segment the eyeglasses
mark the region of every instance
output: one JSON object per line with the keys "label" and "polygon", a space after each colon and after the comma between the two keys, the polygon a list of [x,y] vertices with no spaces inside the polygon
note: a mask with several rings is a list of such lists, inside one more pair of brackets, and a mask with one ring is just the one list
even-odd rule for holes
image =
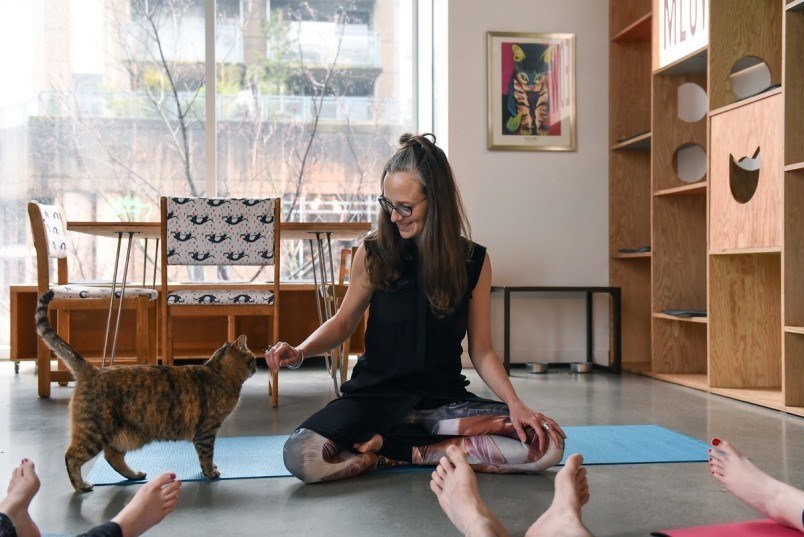
{"label": "eyeglasses", "polygon": [[383,209],[389,213],[396,211],[401,216],[406,217],[410,217],[415,207],[419,205],[426,200],[426,197],[412,205],[403,204],[397,205],[393,205],[388,199],[383,196],[379,196],[378,201]]}

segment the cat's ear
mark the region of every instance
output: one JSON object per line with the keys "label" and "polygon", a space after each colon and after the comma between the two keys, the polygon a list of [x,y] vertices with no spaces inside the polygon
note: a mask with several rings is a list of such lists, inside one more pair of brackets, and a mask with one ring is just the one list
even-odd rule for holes
{"label": "cat's ear", "polygon": [[242,351],[247,349],[247,346],[246,341],[247,339],[246,335],[241,335],[235,340],[234,344],[238,349]]}

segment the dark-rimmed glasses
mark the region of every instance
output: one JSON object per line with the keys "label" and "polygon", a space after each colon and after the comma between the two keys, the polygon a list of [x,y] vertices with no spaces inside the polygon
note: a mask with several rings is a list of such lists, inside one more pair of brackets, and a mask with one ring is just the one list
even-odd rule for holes
{"label": "dark-rimmed glasses", "polygon": [[426,197],[412,205],[405,204],[393,205],[388,199],[383,196],[379,196],[377,199],[383,209],[389,213],[396,211],[400,216],[407,217],[411,216],[414,208],[426,200]]}

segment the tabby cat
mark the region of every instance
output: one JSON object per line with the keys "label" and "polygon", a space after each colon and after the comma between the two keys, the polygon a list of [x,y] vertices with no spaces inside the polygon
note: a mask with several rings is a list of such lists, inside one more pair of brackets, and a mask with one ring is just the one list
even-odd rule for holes
{"label": "tabby cat", "polygon": [[126,452],[158,440],[190,440],[194,444],[204,476],[211,479],[221,476],[212,460],[216,435],[224,420],[236,407],[243,383],[256,371],[256,358],[246,345],[246,336],[242,335],[233,343],[226,343],[202,365],[164,366],[133,366],[98,368],[83,358],[53,330],[48,317],[48,307],[55,294],[51,290],[40,297],[35,317],[37,333],[67,366],[77,381],[71,404],[71,442],[65,454],[68,475],[73,486],[78,492],[89,492],[94,486],[82,479],[81,466],[102,451],[109,464],[124,477],[134,480],[144,479],[147,474],[130,469],[124,459]]}

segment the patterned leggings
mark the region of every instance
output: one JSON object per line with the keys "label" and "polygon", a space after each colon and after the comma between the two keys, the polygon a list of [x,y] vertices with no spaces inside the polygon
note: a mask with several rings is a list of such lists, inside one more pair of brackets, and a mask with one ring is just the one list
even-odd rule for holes
{"label": "patterned leggings", "polygon": [[[536,432],[526,428],[527,442],[521,443],[510,421],[507,406],[501,403],[471,401],[454,403],[427,410],[412,410],[403,418],[403,423],[418,426],[434,437],[435,443],[412,447],[410,461],[414,464],[435,467],[450,445],[459,445],[467,455],[468,462],[476,471],[494,473],[536,473],[558,464],[563,456],[563,442],[556,446],[551,439],[545,453],[540,452]],[[375,452],[358,453],[349,446],[343,446],[309,429],[300,428],[293,433],[284,446],[284,463],[294,476],[307,483],[338,479],[354,476],[373,469],[402,463],[387,459]]]}

